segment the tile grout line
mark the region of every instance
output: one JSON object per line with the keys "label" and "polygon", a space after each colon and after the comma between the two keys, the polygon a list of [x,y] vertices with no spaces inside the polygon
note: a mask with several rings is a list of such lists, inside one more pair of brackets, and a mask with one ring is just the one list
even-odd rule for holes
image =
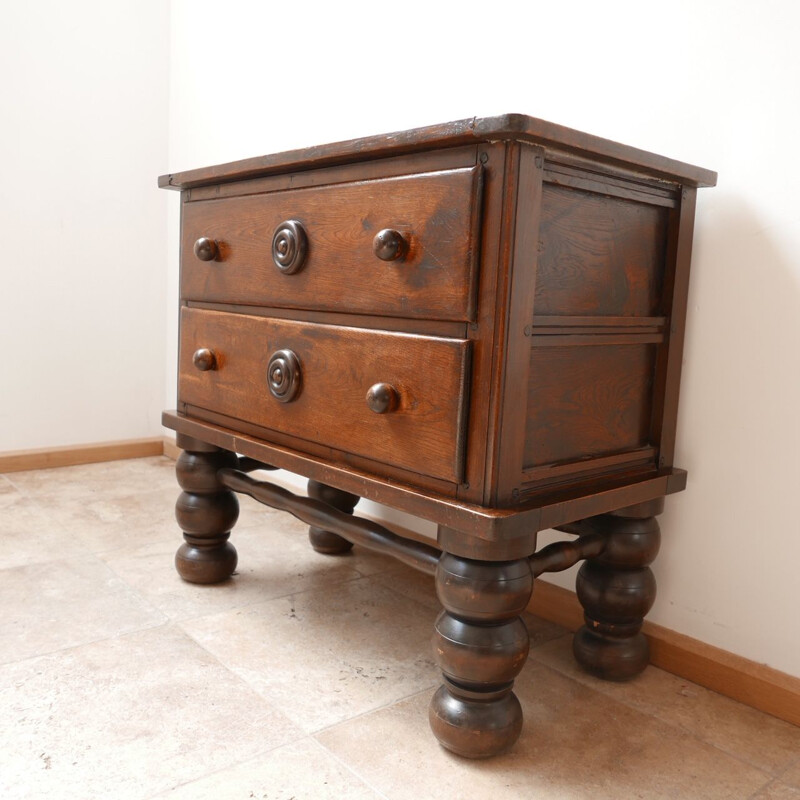
{"label": "tile grout line", "polygon": [[[620,699],[605,691],[592,685],[581,682],[567,673],[536,658],[536,663],[587,689],[596,692],[611,701],[619,704],[643,716],[654,719],[675,731],[708,746],[746,766],[750,767],[769,777],[770,781],[778,778],[779,776],[739,755],[732,753],[713,742],[709,741],[685,727],[662,717],[657,713],[652,713],[637,707],[625,697]],[[792,764],[788,764],[779,774],[783,774],[791,768]],[[763,786],[757,791],[762,791]]]}
{"label": "tile grout line", "polygon": [[765,784],[760,787],[747,798],[747,800],[758,800],[759,797],[763,797],[762,793],[766,789],[770,788],[774,784],[778,784],[778,778],[771,777]]}
{"label": "tile grout line", "polygon": [[[247,609],[257,605],[291,597],[313,593],[322,588],[338,587],[363,581],[370,583],[383,573],[377,573],[370,575],[364,575],[354,568],[357,577],[344,578],[328,582],[321,586],[310,586],[304,589],[289,591],[283,594],[263,598],[228,608],[179,619],[171,620],[177,623],[187,623],[224,613],[230,613],[234,611]],[[434,615],[438,612],[416,599],[398,592],[383,583],[378,585],[390,593],[424,609]],[[435,619],[435,615],[431,620],[431,632]],[[213,585],[208,586],[213,589]]]}
{"label": "tile grout line", "polygon": [[[222,614],[226,614],[241,610],[251,609],[257,605],[308,593],[315,591],[318,587],[311,587],[301,590],[288,591],[287,593],[258,599],[238,605],[192,616],[172,619],[177,624],[188,623]],[[363,579],[363,575],[358,577],[344,578],[323,585],[326,587],[334,587],[356,582]],[[213,585],[207,585],[213,590]]]}
{"label": "tile grout line", "polygon": [[326,732],[341,725],[356,721],[368,715],[386,710],[397,704],[410,699],[425,692],[429,692],[433,693],[439,686],[441,682],[440,680],[428,686],[387,702],[381,705],[363,711],[355,715],[324,726],[316,730],[312,731],[309,735],[313,737]]}
{"label": "tile grout line", "polygon": [[168,619],[155,624],[122,632],[118,632],[109,636],[103,636],[67,646],[46,651],[18,659],[13,659],[9,661],[0,661],[0,667],[11,666],[9,665],[20,664],[40,658],[47,658],[91,645],[116,640],[139,633],[150,631],[169,626],[170,622]]}
{"label": "tile grout line", "polygon": [[381,791],[355,769],[334,752],[330,750],[315,738],[315,735],[311,735],[310,738],[315,744],[319,748],[326,754],[342,766],[383,800],[389,800],[389,797]]}
{"label": "tile grout line", "polygon": [[235,768],[244,766],[251,762],[261,758],[281,748],[300,743],[313,738],[307,734],[303,733],[300,737],[267,748],[241,761],[235,761],[223,766],[170,787],[146,798],[143,800],[157,800],[168,796],[171,792],[196,782]]}

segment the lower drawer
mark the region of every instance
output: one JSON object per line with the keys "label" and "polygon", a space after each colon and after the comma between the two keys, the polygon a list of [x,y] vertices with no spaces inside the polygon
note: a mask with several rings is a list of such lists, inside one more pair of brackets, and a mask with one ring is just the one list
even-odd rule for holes
{"label": "lower drawer", "polygon": [[216,412],[245,422],[443,480],[462,481],[464,425],[467,401],[469,341],[185,308],[182,312],[179,378],[179,402]]}

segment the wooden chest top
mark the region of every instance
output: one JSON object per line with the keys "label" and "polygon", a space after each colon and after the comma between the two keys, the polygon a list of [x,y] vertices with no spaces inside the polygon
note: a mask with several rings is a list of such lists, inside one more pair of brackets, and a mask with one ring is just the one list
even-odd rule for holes
{"label": "wooden chest top", "polygon": [[420,513],[452,507],[529,510],[539,528],[651,499],[682,488],[686,475],[672,466],[696,187],[715,184],[715,173],[528,117],[510,115],[461,122],[268,156],[161,177],[159,184],[182,192],[181,269],[181,340],[178,409],[165,423],[190,435],[235,436],[239,450],[345,488]]}

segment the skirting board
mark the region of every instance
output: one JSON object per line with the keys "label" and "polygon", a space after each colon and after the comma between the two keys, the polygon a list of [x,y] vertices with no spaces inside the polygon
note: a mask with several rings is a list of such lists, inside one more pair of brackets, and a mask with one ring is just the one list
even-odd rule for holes
{"label": "skirting board", "polygon": [[152,438],[128,440],[94,444],[66,446],[62,447],[15,451],[0,453],[0,473],[6,473],[69,466],[159,455],[164,454],[164,437],[154,437]]}
{"label": "skirting board", "polygon": [[[800,726],[800,679],[650,622],[645,620],[643,631],[649,640],[651,664],[752,707]],[[542,580],[537,580],[528,610],[538,616],[561,625],[571,630],[577,630],[583,623],[583,611],[575,593]]]}
{"label": "skirting board", "polygon": [[[643,629],[650,642],[651,663],[671,673],[704,686],[745,704],[800,726],[800,679],[794,677],[649,622],[645,621]],[[0,453],[0,473],[76,465],[165,454],[174,460],[181,451],[170,436],[90,445]],[[538,579],[528,611],[571,630],[577,630],[583,623],[583,612],[575,593]],[[417,537],[412,531],[407,533],[412,539]],[[398,530],[401,535],[407,532]]]}

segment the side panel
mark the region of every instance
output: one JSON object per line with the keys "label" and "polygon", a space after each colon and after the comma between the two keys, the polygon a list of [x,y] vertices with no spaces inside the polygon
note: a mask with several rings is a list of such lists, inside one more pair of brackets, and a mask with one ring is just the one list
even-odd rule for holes
{"label": "side panel", "polygon": [[524,398],[520,399],[522,427],[517,444],[504,438],[504,458],[514,462],[514,483],[506,482],[500,495],[501,505],[521,499],[550,485],[566,485],[601,476],[657,469],[660,426],[653,421],[662,413],[673,288],[676,209],[681,202],[677,187],[659,182],[636,180],[598,168],[562,164],[554,157],[545,163],[540,199],[541,210],[536,235],[536,257],[533,263],[515,262],[515,283],[519,268],[535,273],[518,281],[534,289],[525,317],[510,328],[527,326],[525,370],[509,365],[509,374],[524,382]]}

